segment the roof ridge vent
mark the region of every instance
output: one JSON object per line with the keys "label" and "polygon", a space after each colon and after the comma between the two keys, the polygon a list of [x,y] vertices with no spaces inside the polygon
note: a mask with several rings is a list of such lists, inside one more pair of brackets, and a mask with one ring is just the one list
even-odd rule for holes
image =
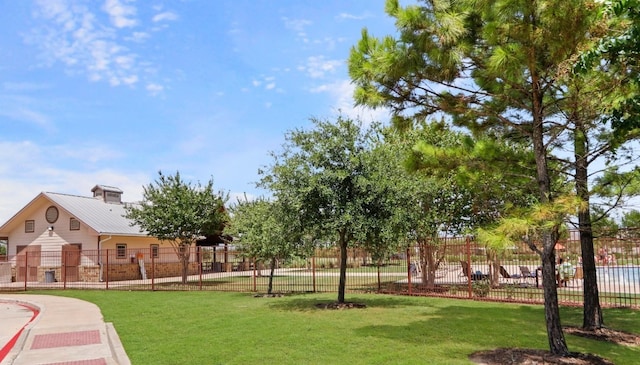
{"label": "roof ridge vent", "polygon": [[105,185],[97,185],[92,188],[93,197],[103,200],[106,203],[111,203],[122,204],[122,197],[123,191],[117,187]]}

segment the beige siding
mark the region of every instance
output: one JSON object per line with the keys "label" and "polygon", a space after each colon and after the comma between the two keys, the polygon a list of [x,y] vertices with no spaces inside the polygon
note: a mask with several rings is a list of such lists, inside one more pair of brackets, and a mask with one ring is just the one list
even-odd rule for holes
{"label": "beige siding", "polygon": [[[59,209],[59,217],[55,223],[48,223],[45,218],[46,209],[50,206],[49,202],[43,199],[40,203],[33,207],[24,215],[20,217],[20,221],[9,234],[9,255],[15,255],[16,246],[36,245],[40,245],[42,251],[53,252],[60,252],[63,244],[82,244],[82,250],[93,250],[97,249],[98,236],[96,232],[81,223],[80,230],[70,231],[70,220],[71,216],[61,209]],[[24,224],[25,220],[35,220],[35,231],[31,233],[25,233]],[[47,229],[51,226],[55,227],[51,232]]]}

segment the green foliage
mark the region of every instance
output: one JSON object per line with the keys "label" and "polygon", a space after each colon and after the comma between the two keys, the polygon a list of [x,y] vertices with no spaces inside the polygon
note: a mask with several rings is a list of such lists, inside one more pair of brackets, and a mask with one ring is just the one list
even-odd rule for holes
{"label": "green foliage", "polygon": [[258,185],[270,191],[277,202],[287,209],[297,221],[294,227],[298,227],[301,234],[310,236],[314,239],[336,244],[341,248],[341,275],[338,301],[343,303],[346,274],[346,247],[359,243],[376,251],[378,257],[383,256],[386,241],[398,232],[386,222],[392,222],[394,210],[391,185],[385,183],[375,160],[370,156],[375,138],[373,130],[363,130],[360,122],[339,117],[335,122],[312,119],[314,128],[309,130],[298,129],[288,133],[281,154],[273,154],[274,163],[266,169],[260,171],[262,177]]}
{"label": "green foliage", "polygon": [[584,202],[574,196],[570,195],[568,196],[558,197],[554,202],[548,203],[539,203],[525,209],[519,209],[516,215],[514,210],[512,215],[501,218],[496,225],[488,229],[479,228],[476,232],[478,242],[486,245],[490,248],[500,252],[504,252],[507,248],[515,246],[520,242],[527,242],[532,249],[539,251],[535,244],[540,238],[541,234],[545,231],[559,226],[568,219],[569,216],[574,215],[580,210],[585,208]]}
{"label": "green foliage", "polygon": [[621,222],[621,226],[624,228],[631,229],[636,229],[640,228],[640,211],[636,210],[632,210],[627,212],[622,216]]}
{"label": "green foliage", "polygon": [[169,242],[173,248],[182,265],[182,282],[187,283],[189,256],[190,251],[182,248],[194,245],[197,239],[210,235],[219,235],[228,219],[224,204],[227,200],[227,196],[222,193],[216,194],[213,190],[213,182],[212,178],[206,185],[188,183],[182,180],[178,171],[175,175],[164,175],[159,171],[159,176],[156,181],[144,187],[143,200],[139,205],[128,206],[126,216],[150,236],[158,238],[162,242]]}
{"label": "green foliage", "polygon": [[276,201],[270,201],[262,198],[252,201],[239,201],[230,208],[231,216],[230,222],[225,228],[225,233],[234,237],[234,243],[239,244],[246,255],[260,260],[269,261],[273,258],[284,260],[308,253],[309,249],[305,244],[298,221],[298,217],[292,216],[287,216],[286,208]]}
{"label": "green foliage", "polygon": [[606,110],[608,118],[617,134],[623,134],[640,128],[640,94],[637,90],[640,86],[640,65],[638,61],[640,54],[640,0],[608,0],[602,2],[604,7],[599,14],[604,23],[608,25],[609,31],[594,45],[581,54],[574,66],[574,71],[583,74],[595,69],[601,72],[612,74],[620,79],[622,84],[628,84],[632,87],[628,93],[619,95]]}
{"label": "green foliage", "polygon": [[491,284],[489,280],[484,279],[482,280],[475,280],[472,284],[472,290],[474,294],[474,296],[481,298],[482,298],[486,297],[489,293],[491,289]]}
{"label": "green foliage", "polygon": [[368,197],[367,190],[370,184],[365,165],[364,155],[370,148],[368,137],[361,133],[361,125],[340,117],[335,123],[313,119],[314,129],[306,131],[299,129],[287,133],[282,153],[274,156],[274,164],[267,169],[259,171],[262,175],[259,186],[268,189],[281,204],[290,206],[297,211],[302,226],[311,230],[315,237],[324,237],[326,231],[335,232],[344,231],[353,236],[367,213],[366,201]]}
{"label": "green foliage", "polygon": [[204,186],[199,183],[195,184],[183,181],[177,171],[175,175],[165,175],[160,172],[156,181],[144,187],[143,200],[139,205],[132,205],[127,207],[127,217],[142,228],[146,233],[163,241],[167,241],[176,246],[193,244],[198,238],[212,234],[219,234],[228,218],[224,207],[227,197],[222,193],[214,193],[212,179]]}

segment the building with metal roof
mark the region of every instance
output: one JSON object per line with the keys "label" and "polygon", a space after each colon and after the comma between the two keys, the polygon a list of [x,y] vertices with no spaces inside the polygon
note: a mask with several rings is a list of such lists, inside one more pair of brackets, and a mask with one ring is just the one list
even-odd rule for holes
{"label": "building with metal roof", "polygon": [[[123,191],[116,187],[105,185],[96,185],[91,191],[93,196],[81,196],[49,192],[43,192],[38,195],[0,227],[0,239],[7,243],[7,255],[15,266],[14,278],[19,281],[23,279],[36,281],[43,280],[44,270],[64,266],[64,275],[80,280],[83,273],[87,273],[92,270],[79,270],[80,267],[95,267],[94,279],[99,280],[103,275],[101,267],[109,252],[113,253],[112,263],[132,264],[142,257],[157,253],[160,242],[155,238],[150,236],[126,217],[126,208],[130,203],[121,202]],[[44,262],[46,257],[58,257],[56,262]]]}

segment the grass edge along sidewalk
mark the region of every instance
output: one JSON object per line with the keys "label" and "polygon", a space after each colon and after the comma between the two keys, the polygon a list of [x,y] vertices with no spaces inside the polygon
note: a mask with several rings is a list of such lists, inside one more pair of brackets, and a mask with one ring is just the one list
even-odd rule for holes
{"label": "grass edge along sidewalk", "polygon": [[[190,292],[113,292],[83,290],[44,292],[50,294],[74,297],[95,303],[100,307],[106,321],[113,323],[133,364],[185,364],[200,363],[223,364],[267,363],[290,364],[317,364],[338,363],[361,364],[383,363],[404,364],[424,363],[425,359],[434,364],[470,364],[468,356],[477,351],[503,347],[548,349],[543,306],[469,301],[451,299],[363,294],[351,294],[346,300],[365,303],[367,308],[335,311],[317,309],[314,304],[335,301],[335,294],[303,294],[272,298],[256,297],[246,293]],[[566,334],[570,351],[596,354],[618,364],[636,364],[640,349],[587,339]],[[634,333],[640,332],[640,311],[625,309],[603,309],[607,327]],[[582,320],[582,308],[561,307],[562,325],[579,326]]]}

